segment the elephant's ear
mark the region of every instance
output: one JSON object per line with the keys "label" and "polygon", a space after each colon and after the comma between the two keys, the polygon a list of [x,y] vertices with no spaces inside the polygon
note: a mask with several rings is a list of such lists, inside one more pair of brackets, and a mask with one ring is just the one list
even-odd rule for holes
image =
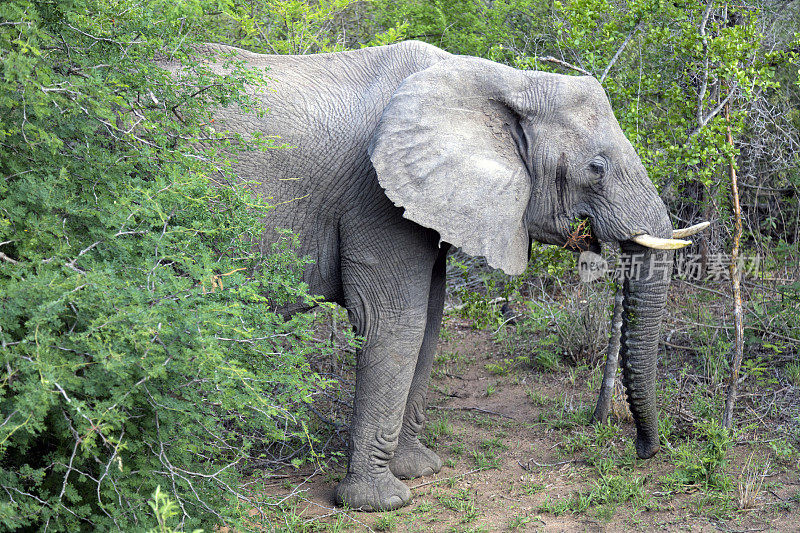
{"label": "elephant's ear", "polygon": [[405,218],[438,231],[442,240],[461,248],[468,254],[485,256],[489,264],[510,274],[521,274],[526,269],[529,241],[523,218],[529,201],[531,186],[527,171],[511,133],[518,128],[518,116],[510,102],[524,100],[527,77],[520,71],[488,61],[474,58],[455,57],[441,62],[406,79],[395,92],[384,111],[371,143],[369,151],[379,182],[395,205],[405,208]]}

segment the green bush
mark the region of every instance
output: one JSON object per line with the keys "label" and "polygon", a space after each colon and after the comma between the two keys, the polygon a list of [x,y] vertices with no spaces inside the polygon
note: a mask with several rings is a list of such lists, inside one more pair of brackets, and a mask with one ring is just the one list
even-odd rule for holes
{"label": "green bush", "polygon": [[369,3],[368,14],[379,28],[401,28],[403,37],[407,39],[418,39],[438,46],[452,53],[478,56],[512,65],[529,48],[540,46],[547,41],[546,29],[551,25],[547,21],[551,17],[552,7],[551,2],[540,0],[503,0],[488,2],[481,0],[435,0],[424,2],[412,0],[376,0]]}
{"label": "green bush", "polygon": [[728,490],[731,482],[724,469],[728,460],[728,453],[735,440],[729,430],[720,427],[716,421],[702,420],[696,426],[694,436],[697,440],[689,441],[671,451],[671,459],[677,469],[673,474],[662,480],[667,486],[674,485],[680,487],[695,486],[699,485],[706,489]]}
{"label": "green bush", "polygon": [[[180,516],[179,506],[173,501],[161,490],[160,486],[157,486],[156,489],[148,503],[152,510],[156,518],[158,524],[156,528],[149,529],[147,533],[173,533],[178,530],[173,528],[169,525],[174,517]],[[203,529],[195,529],[192,533],[204,533]]]}
{"label": "green bush", "polygon": [[[259,83],[259,74],[237,68],[226,79],[214,76],[186,55],[193,31],[214,3],[59,0],[45,3],[17,0],[0,4],[0,57],[4,74],[0,84],[0,355],[0,488],[0,523],[4,529],[89,530],[143,530],[157,525],[147,501],[159,485],[180,510],[175,525],[182,529],[226,523],[234,525],[248,496],[237,483],[243,465],[274,442],[305,434],[303,405],[320,379],[307,368],[308,316],[286,321],[274,313],[274,304],[308,298],[300,277],[303,261],[293,254],[293,238],[288,235],[266,255],[252,247],[263,231],[260,221],[266,208],[242,187],[218,186],[231,178],[221,151],[267,149],[262,143],[233,139],[208,127],[212,107],[236,101],[247,107],[244,82]],[[179,83],[155,66],[153,58],[170,53],[188,67]]]}

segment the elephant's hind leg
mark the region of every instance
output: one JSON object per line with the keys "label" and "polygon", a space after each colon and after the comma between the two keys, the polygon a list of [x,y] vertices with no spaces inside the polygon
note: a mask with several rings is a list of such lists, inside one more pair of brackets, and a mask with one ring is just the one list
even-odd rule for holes
{"label": "elephant's hind leg", "polygon": [[427,391],[441,325],[445,295],[446,269],[446,258],[449,246],[443,245],[433,269],[429,299],[425,332],[407,402],[397,448],[394,457],[388,465],[391,470],[399,479],[411,479],[422,476],[438,473],[442,467],[442,462],[438,455],[423,444],[419,439],[426,419],[425,412],[427,404]]}
{"label": "elephant's hind leg", "polygon": [[384,230],[389,243],[378,248],[372,243],[363,244],[370,236],[367,231],[350,237],[344,246],[342,275],[346,307],[358,334],[365,338],[357,357],[356,384],[354,407],[350,433],[350,457],[347,474],[336,489],[337,503],[364,510],[392,510],[405,504],[412,498],[409,488],[392,473],[388,466],[394,455],[401,432],[404,410],[426,328],[430,276],[436,257],[435,236],[420,228],[407,226],[411,223],[402,220]]}

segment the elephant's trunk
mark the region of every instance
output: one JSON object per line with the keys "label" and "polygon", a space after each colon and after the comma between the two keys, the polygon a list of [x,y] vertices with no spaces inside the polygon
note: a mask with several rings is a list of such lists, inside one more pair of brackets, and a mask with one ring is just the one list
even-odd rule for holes
{"label": "elephant's trunk", "polygon": [[[628,241],[621,244],[625,277],[623,281],[623,321],[621,329],[620,348],[623,382],[626,389],[629,404],[637,429],[636,450],[639,457],[643,459],[650,458],[660,450],[655,385],[659,334],[672,268],[673,252],[669,250],[650,250]],[[664,227],[659,233],[666,234],[672,229]]]}

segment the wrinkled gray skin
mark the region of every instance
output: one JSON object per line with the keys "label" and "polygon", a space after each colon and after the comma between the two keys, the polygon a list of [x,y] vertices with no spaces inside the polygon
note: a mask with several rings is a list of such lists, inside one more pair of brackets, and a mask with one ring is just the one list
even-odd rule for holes
{"label": "wrinkled gray skin", "polygon": [[[356,331],[366,339],[357,357],[357,374],[348,473],[335,490],[337,502],[357,509],[395,510],[410,500],[410,489],[399,480],[437,473],[443,462],[418,440],[425,420],[427,386],[439,331],[445,294],[445,255],[451,245],[487,258],[489,264],[510,274],[523,273],[531,240],[563,246],[577,217],[589,217],[596,240],[620,243],[625,255],[642,254],[644,277],[625,281],[620,349],[624,378],[637,428],[636,449],[640,458],[649,458],[659,450],[655,393],[656,353],[659,327],[668,287],[668,279],[645,280],[650,258],[671,264],[671,252],[651,252],[628,240],[643,233],[669,239],[672,229],[667,211],[632,147],[618,125],[604,91],[595,79],[518,70],[478,58],[455,56],[421,42],[404,42],[396,45],[314,56],[268,56],[238,52],[251,67],[269,67],[270,89],[258,95],[270,112],[261,119],[229,108],[218,113],[217,121],[235,132],[277,135],[294,148],[240,156],[239,175],[262,182],[259,192],[279,206],[267,226],[293,229],[303,242],[300,252],[316,260],[303,274],[312,292],[345,306]],[[233,50],[216,44],[205,52]],[[268,233],[265,244],[277,237]]]}

